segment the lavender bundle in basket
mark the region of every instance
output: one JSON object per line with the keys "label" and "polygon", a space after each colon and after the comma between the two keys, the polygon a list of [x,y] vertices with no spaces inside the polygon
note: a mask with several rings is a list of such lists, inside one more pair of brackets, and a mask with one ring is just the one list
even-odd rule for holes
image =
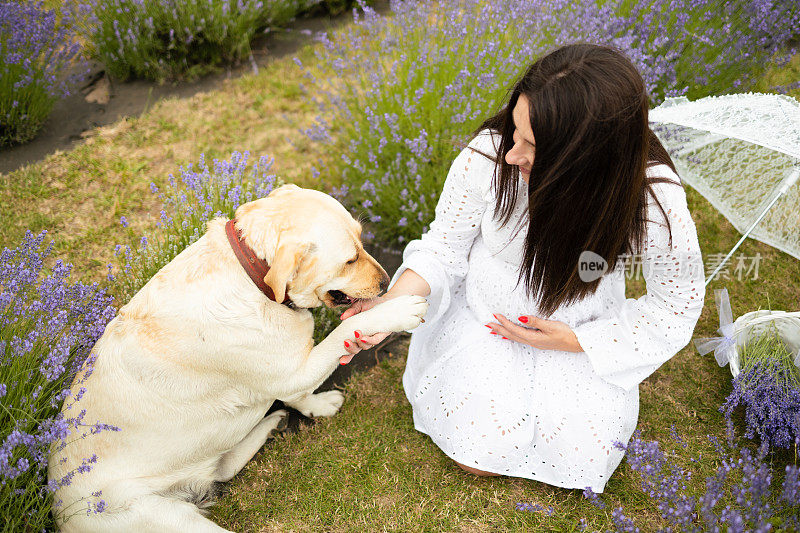
{"label": "lavender bundle in basket", "polygon": [[740,352],[740,372],[733,381],[733,390],[719,410],[731,421],[733,413],[737,406],[743,406],[746,421],[745,438],[752,438],[756,435],[774,449],[789,449],[800,437],[800,369],[794,363],[795,354],[790,351],[780,337],[773,323],[759,338],[748,343]]}

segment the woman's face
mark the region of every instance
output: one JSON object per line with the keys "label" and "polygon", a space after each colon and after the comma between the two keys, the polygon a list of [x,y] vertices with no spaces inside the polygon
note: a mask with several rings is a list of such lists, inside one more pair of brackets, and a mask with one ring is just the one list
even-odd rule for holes
{"label": "woman's face", "polygon": [[524,180],[528,182],[535,155],[535,139],[530,122],[530,114],[529,103],[527,99],[524,95],[520,95],[516,104],[512,112],[513,120],[515,127],[513,138],[514,143],[511,149],[505,154],[505,159],[508,164],[518,166],[521,175]]}

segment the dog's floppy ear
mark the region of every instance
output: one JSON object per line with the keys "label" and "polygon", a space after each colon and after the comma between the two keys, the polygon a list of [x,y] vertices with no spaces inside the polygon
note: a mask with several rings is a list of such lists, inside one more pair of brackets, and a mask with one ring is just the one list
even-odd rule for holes
{"label": "dog's floppy ear", "polygon": [[274,293],[276,302],[281,303],[285,298],[288,283],[293,277],[297,270],[305,251],[303,247],[298,243],[290,242],[281,242],[278,247],[275,254],[269,270],[264,278],[264,282]]}

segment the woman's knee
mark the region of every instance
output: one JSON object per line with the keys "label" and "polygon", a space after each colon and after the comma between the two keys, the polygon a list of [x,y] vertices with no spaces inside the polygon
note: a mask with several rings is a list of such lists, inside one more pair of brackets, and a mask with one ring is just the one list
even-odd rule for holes
{"label": "woman's knee", "polygon": [[501,476],[498,474],[473,468],[462,464],[456,461],[454,461],[459,467],[465,471],[478,476],[482,477]]}

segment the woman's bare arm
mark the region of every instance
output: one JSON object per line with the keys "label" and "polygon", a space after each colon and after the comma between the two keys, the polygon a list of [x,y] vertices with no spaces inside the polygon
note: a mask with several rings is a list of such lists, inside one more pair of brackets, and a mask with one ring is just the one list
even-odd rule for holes
{"label": "woman's bare arm", "polygon": [[412,295],[417,295],[427,297],[431,291],[429,284],[424,279],[411,269],[406,269],[400,276],[395,283],[387,292],[384,296]]}

